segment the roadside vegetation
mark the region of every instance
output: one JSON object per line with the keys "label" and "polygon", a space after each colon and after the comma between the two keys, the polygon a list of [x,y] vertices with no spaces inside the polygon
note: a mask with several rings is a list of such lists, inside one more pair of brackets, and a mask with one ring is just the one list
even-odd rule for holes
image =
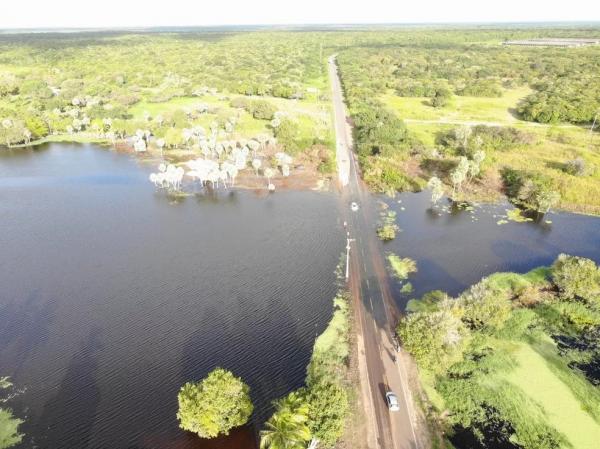
{"label": "roadside vegetation", "polygon": [[[340,289],[334,300],[334,310],[333,315],[326,329],[316,339],[311,360],[307,368],[306,386],[275,402],[275,411],[260,433],[260,449],[303,449],[313,444],[323,448],[333,448],[343,435],[347,421],[351,413],[349,369],[351,314],[350,295],[339,282]],[[338,279],[344,278],[339,265],[338,270]]]}
{"label": "roadside vegetation", "polygon": [[562,254],[550,268],[539,268],[525,274],[497,273],[485,278],[454,299],[437,290],[409,303],[409,314],[399,322],[397,333],[403,345],[415,358],[419,366],[421,379],[438,428],[448,434],[451,442],[459,448],[464,441],[474,441],[473,447],[485,448],[492,447],[534,449],[576,448],[593,449],[600,437],[600,345],[600,269],[592,260]]}
{"label": "roadside vegetation", "polygon": [[[502,45],[503,41],[514,36],[600,36],[597,28],[576,30],[493,30],[424,30],[398,31],[374,37],[369,45],[351,46],[339,52],[338,59],[343,85],[355,126],[356,148],[366,182],[376,191],[391,194],[397,191],[421,190],[433,176],[442,181],[451,197],[459,201],[496,201],[504,195],[521,207],[545,213],[551,207],[593,214],[600,214],[600,138],[597,124],[594,131],[589,132],[600,111],[600,82],[595,74],[600,70],[600,49],[594,46],[575,49],[512,47]],[[485,159],[476,172],[468,175],[465,182],[457,183],[452,176],[465,158],[471,161],[476,151],[484,151]],[[515,188],[515,177],[505,174],[518,172],[519,187]]]}

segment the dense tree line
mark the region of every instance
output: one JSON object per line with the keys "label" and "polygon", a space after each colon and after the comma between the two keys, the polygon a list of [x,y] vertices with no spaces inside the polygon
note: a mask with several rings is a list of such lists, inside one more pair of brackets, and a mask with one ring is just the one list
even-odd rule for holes
{"label": "dense tree line", "polygon": [[[536,91],[517,109],[524,119],[544,123],[561,121],[576,123],[590,123],[600,108],[600,82],[596,75],[600,70],[600,50],[596,47],[576,49],[511,47],[499,45],[502,40],[499,35],[504,33],[507,39],[523,33],[507,30],[495,33],[490,30],[480,30],[478,42],[474,39],[476,31],[458,31],[453,32],[433,31],[429,33],[415,33],[411,40],[398,37],[398,45],[357,45],[346,50],[340,59],[342,63],[342,72],[346,80],[346,90],[351,96],[362,95],[365,99],[373,94],[389,91],[401,96],[437,98],[439,92],[447,90],[456,95],[483,97],[498,97],[502,95],[502,87],[529,86]],[[578,35],[598,36],[597,31],[582,31]],[[554,36],[562,34],[558,29],[545,32]],[[529,35],[535,35],[535,31],[530,31]]]}

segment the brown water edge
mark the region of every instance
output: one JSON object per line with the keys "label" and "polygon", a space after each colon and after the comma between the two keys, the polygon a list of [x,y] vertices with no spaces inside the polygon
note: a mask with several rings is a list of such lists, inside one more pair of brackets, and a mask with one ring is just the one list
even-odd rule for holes
{"label": "brown water edge", "polygon": [[251,425],[246,425],[232,430],[229,435],[211,439],[203,439],[190,432],[186,432],[182,431],[182,435],[176,439],[168,439],[159,434],[155,435],[149,435],[143,438],[141,446],[132,446],[127,449],[208,449],[258,449],[256,437],[257,432]]}

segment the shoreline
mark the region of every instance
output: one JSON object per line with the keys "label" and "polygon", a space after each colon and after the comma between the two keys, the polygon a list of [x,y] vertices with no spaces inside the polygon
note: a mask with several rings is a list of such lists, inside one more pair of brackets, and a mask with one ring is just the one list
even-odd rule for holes
{"label": "shoreline", "polygon": [[[59,134],[51,136],[25,144],[14,145],[9,147],[2,145],[0,151],[7,150],[34,149],[42,145],[58,143],[75,144],[88,144],[99,145],[111,151],[136,155],[138,162],[147,163],[159,163],[161,160],[155,149],[150,149],[144,153],[136,153],[124,138],[113,144],[109,139],[83,136],[74,139],[72,135]],[[286,191],[317,191],[321,192],[334,191],[339,191],[339,187],[333,179],[338,171],[327,174],[321,174],[315,171],[308,171],[301,174],[295,173],[288,177],[284,177],[279,174],[271,178],[277,182],[276,188]],[[462,202],[496,206],[504,203],[518,209],[502,192],[494,190],[492,195],[480,194],[473,192],[463,192],[463,197],[456,201],[458,203]],[[567,213],[600,218],[600,205],[563,205],[552,209],[553,213]],[[267,190],[262,179],[252,175],[248,176],[241,174],[234,187],[246,190],[260,191]],[[176,165],[181,163],[181,155],[164,158],[168,162]],[[383,192],[379,192],[369,189],[372,195],[384,195],[393,198]],[[396,195],[406,193],[418,193],[422,191],[398,191]],[[198,156],[190,151],[190,156]]]}

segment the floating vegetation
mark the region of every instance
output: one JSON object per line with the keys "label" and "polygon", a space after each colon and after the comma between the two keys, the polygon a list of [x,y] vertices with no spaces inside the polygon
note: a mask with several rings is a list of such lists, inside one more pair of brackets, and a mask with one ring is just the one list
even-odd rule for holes
{"label": "floating vegetation", "polygon": [[504,219],[501,219],[497,221],[497,225],[503,225],[508,223],[510,222]]}
{"label": "floating vegetation", "polygon": [[508,220],[516,222],[529,222],[533,221],[533,219],[525,216],[524,217],[522,209],[515,208],[510,210],[506,210]]}
{"label": "floating vegetation", "polygon": [[405,283],[400,290],[400,292],[404,294],[408,294],[413,292],[413,287],[411,283],[409,282]]}
{"label": "floating vegetation", "polygon": [[396,211],[381,212],[381,222],[377,229],[377,235],[381,240],[386,241],[393,240],[400,229],[395,223],[396,215]]}
{"label": "floating vegetation", "polygon": [[[394,276],[398,279],[403,280],[408,278],[411,273],[417,272],[417,267],[416,263],[413,259],[406,257],[407,258],[402,258],[390,252],[387,257],[389,263],[392,270]],[[407,284],[402,288],[405,288]]]}

